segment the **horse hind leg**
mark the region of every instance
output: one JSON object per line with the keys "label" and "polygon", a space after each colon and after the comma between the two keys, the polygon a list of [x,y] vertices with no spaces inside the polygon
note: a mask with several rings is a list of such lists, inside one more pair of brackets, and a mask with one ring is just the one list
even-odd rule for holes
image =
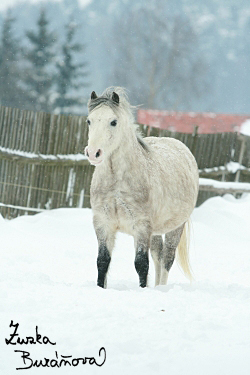
{"label": "horse hind leg", "polygon": [[156,286],[160,284],[161,276],[161,263],[163,247],[163,243],[162,236],[160,235],[156,235],[151,237],[151,241],[150,246],[151,255],[153,259],[155,267],[155,286]]}
{"label": "horse hind leg", "polygon": [[185,223],[178,228],[177,229],[166,234],[165,235],[165,241],[164,241],[162,257],[161,262],[161,274],[160,285],[166,285],[168,279],[168,275],[174,261],[177,247],[180,241],[181,237],[184,227]]}

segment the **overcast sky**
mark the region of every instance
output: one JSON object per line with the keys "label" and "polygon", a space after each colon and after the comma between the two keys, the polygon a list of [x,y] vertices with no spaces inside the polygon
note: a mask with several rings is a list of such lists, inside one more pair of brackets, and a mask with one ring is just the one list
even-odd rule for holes
{"label": "overcast sky", "polygon": [[[53,2],[51,1],[55,2],[55,1],[59,2],[63,0],[0,0],[0,11],[6,10],[7,8],[12,6],[18,3],[25,2],[29,2],[35,4],[33,3],[50,2],[48,1]],[[93,0],[78,0],[79,3],[84,6],[85,5],[91,2]]]}

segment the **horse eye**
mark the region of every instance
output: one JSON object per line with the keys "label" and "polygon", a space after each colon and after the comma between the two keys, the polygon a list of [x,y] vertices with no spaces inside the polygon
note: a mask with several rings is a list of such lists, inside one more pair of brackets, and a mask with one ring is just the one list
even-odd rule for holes
{"label": "horse eye", "polygon": [[90,120],[88,118],[86,121],[89,126],[90,124]]}
{"label": "horse eye", "polygon": [[113,120],[110,124],[112,126],[116,126],[117,124],[117,120]]}

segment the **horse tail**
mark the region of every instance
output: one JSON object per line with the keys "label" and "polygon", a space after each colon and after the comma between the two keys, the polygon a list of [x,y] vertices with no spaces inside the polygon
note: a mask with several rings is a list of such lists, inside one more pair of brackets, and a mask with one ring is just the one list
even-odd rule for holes
{"label": "horse tail", "polygon": [[189,259],[189,253],[190,233],[190,220],[188,220],[185,224],[179,244],[177,250],[177,261],[180,266],[182,269],[186,277],[191,281],[193,280],[193,277]]}

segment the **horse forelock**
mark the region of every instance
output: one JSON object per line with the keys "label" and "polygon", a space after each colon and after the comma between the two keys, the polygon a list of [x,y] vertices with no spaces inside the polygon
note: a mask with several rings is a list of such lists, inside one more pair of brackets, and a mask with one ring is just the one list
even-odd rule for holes
{"label": "horse forelock", "polygon": [[98,98],[90,100],[88,104],[89,113],[93,111],[94,109],[98,107],[98,108],[104,105],[108,106],[114,111],[116,111],[118,107],[119,104],[113,101],[108,98],[102,97],[98,97]]}
{"label": "horse forelock", "polygon": [[[135,107],[131,106],[128,100],[127,94],[125,89],[121,87],[109,87],[99,96],[93,99],[90,99],[88,103],[88,107],[89,113],[93,111],[95,108],[100,107],[104,105],[109,106],[114,112],[118,113],[120,112],[124,114],[125,113],[132,121],[134,120],[133,111]],[[115,101],[114,101],[112,97],[114,92],[119,96],[119,103]]]}

